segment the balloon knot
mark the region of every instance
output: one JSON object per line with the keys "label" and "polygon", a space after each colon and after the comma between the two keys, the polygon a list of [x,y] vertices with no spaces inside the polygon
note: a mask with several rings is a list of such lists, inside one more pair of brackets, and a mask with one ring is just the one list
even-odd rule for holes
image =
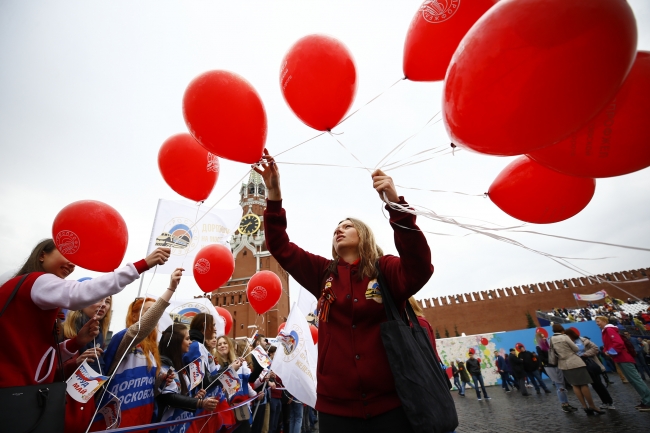
{"label": "balloon knot", "polygon": [[450,146],[453,148],[456,148],[457,147],[453,142],[451,144],[450,142]]}

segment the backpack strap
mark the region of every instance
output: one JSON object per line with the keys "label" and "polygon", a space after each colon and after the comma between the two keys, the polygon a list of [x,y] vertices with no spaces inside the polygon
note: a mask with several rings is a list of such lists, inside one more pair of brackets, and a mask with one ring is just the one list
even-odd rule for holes
{"label": "backpack strap", "polygon": [[31,273],[27,273],[21,278],[13,290],[3,308],[0,312],[0,317],[2,316],[11,302],[15,296],[17,292],[25,280],[30,274]]}

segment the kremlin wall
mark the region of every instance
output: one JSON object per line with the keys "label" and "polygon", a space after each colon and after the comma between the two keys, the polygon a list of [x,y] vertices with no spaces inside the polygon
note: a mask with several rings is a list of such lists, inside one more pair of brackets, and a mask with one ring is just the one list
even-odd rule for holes
{"label": "kremlin wall", "polygon": [[625,300],[629,297],[622,289],[640,298],[650,297],[650,268],[611,273],[593,276],[589,279],[584,277],[489,290],[420,300],[426,318],[444,339],[446,328],[451,336],[455,336],[454,327],[461,333],[468,335],[522,329],[528,327],[527,312],[534,318],[537,310],[546,312],[556,308],[574,308],[587,306],[587,302],[574,300],[573,293],[588,294],[604,290],[612,297]]}

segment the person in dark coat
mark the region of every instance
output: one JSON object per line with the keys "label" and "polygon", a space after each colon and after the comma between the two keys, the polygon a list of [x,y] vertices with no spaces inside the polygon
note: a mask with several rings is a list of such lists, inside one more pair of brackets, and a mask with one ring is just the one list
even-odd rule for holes
{"label": "person in dark coat", "polygon": [[509,393],[510,391],[508,384],[509,384],[509,375],[506,369],[506,362],[504,357],[500,355],[498,351],[494,351],[495,359],[495,363],[497,367],[497,370],[501,377],[502,381],[502,387],[505,392]]}
{"label": "person in dark coat", "polygon": [[528,396],[531,395],[527,392],[524,381],[525,377],[524,363],[522,359],[518,358],[517,354],[514,348],[511,348],[508,358],[509,363],[512,370],[513,375],[515,378],[522,396]]}
{"label": "person in dark coat", "polygon": [[526,350],[523,345],[518,345],[519,354],[518,357],[523,360],[524,371],[530,382],[534,387],[537,394],[541,394],[540,387],[544,390],[545,393],[551,393],[541,378],[540,369],[540,362],[537,354]]}
{"label": "person in dark coat", "polygon": [[469,358],[466,362],[467,370],[471,374],[474,384],[475,389],[477,394],[477,399],[481,402],[481,395],[480,390],[482,390],[484,398],[487,400],[491,399],[487,394],[484,384],[483,377],[481,371],[480,361],[474,357],[475,354],[473,349],[470,349],[469,354]]}

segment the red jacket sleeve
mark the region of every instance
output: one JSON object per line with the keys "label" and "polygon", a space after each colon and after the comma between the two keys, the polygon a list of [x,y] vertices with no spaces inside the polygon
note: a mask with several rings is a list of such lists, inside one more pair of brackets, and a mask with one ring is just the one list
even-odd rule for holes
{"label": "red jacket sleeve", "polygon": [[[386,279],[396,304],[400,305],[417,292],[428,282],[433,273],[433,266],[431,262],[431,252],[425,237],[415,222],[415,215],[395,210],[386,205],[390,218],[390,223],[394,231],[394,242],[400,257],[386,256],[380,261],[381,272]],[[400,197],[399,205],[408,206],[403,197]]]}
{"label": "red jacket sleeve", "polygon": [[267,207],[264,213],[265,236],[268,250],[283,268],[303,287],[313,294],[316,298],[320,297],[321,283],[329,264],[330,260],[320,256],[309,253],[290,241],[286,231],[287,227],[286,211],[282,207],[282,201],[267,200]]}

